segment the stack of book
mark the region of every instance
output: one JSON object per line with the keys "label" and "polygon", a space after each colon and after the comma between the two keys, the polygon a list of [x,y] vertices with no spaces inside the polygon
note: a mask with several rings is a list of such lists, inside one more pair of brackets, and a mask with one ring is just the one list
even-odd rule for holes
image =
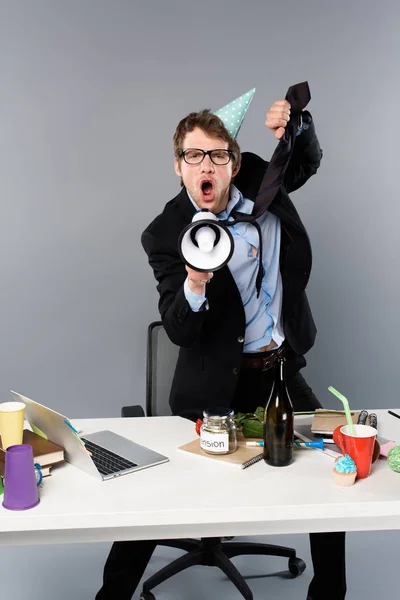
{"label": "stack of book", "polygon": [[[56,464],[64,461],[64,449],[59,445],[27,429],[25,429],[23,433],[23,444],[27,444],[31,446],[33,450],[34,459],[35,463],[38,463],[41,467],[43,477],[51,475],[51,467]],[[4,476],[5,458],[5,451],[0,447],[0,475]]]}

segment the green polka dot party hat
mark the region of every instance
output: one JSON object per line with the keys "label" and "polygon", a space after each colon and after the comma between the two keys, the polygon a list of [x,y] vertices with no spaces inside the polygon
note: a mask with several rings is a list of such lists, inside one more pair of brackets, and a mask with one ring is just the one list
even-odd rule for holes
{"label": "green polka dot party hat", "polygon": [[236,139],[246,113],[253,98],[256,90],[255,87],[229,103],[213,113],[223,121],[226,128],[234,140]]}

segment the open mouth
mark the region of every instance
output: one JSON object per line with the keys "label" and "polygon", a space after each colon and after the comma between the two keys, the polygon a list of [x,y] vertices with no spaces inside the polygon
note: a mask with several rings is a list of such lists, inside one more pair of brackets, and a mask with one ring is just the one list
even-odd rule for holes
{"label": "open mouth", "polygon": [[213,182],[209,180],[203,180],[201,184],[201,189],[202,195],[205,200],[212,200],[214,195],[214,189]]}

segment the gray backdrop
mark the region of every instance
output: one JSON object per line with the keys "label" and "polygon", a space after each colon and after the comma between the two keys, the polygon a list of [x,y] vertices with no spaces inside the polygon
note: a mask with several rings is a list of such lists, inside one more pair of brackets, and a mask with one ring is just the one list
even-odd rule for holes
{"label": "gray backdrop", "polygon": [[[309,354],[306,376],[325,406],[338,406],[326,387],[334,384],[357,408],[400,406],[397,388],[399,266],[398,191],[394,181],[398,168],[399,32],[400,6],[393,1],[284,1],[273,3],[251,0],[154,1],[104,0],[4,0],[0,2],[0,313],[1,317],[0,376],[2,401],[8,400],[10,387],[63,411],[72,417],[118,416],[122,404],[144,404],[145,343],[147,323],[158,318],[155,282],[140,243],[140,232],[180,188],[173,170],[172,137],[177,121],[193,109],[210,108],[214,110],[255,86],[257,91],[239,135],[240,146],[269,158],[276,144],[272,133],[264,127],[265,113],[274,100],[284,97],[289,85],[307,79],[313,96],[310,105],[325,155],[319,174],[293,196],[312,239],[315,260],[308,294],[319,331],[316,346]],[[16,549],[9,551],[2,586],[16,600],[28,597],[23,583],[14,581],[12,566],[22,557],[29,565],[28,580],[44,563],[50,579],[35,598],[68,598],[51,587],[53,580],[79,598],[93,598],[108,545],[84,545],[65,549]],[[349,543],[350,598],[375,598],[373,579],[361,581],[355,573],[367,540],[381,549],[391,540],[399,542],[398,534],[353,534]],[[310,570],[297,582],[253,581],[253,589],[276,589],[275,596],[303,598]],[[176,581],[162,588],[157,598],[187,597]],[[240,597],[229,585],[215,574],[220,590],[214,597]],[[292,543],[301,547],[307,560],[307,539],[293,535]],[[156,556],[154,569],[170,556],[165,550]],[[188,585],[195,572],[180,579]],[[389,589],[391,576],[384,574]]]}

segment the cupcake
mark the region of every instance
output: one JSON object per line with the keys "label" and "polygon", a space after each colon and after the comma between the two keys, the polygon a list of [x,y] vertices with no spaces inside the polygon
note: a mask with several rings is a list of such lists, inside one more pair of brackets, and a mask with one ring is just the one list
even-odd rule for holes
{"label": "cupcake", "polygon": [[349,486],[354,485],[357,473],[357,469],[355,463],[351,457],[347,455],[339,457],[335,461],[335,465],[333,471],[334,473],[335,483],[342,486]]}

